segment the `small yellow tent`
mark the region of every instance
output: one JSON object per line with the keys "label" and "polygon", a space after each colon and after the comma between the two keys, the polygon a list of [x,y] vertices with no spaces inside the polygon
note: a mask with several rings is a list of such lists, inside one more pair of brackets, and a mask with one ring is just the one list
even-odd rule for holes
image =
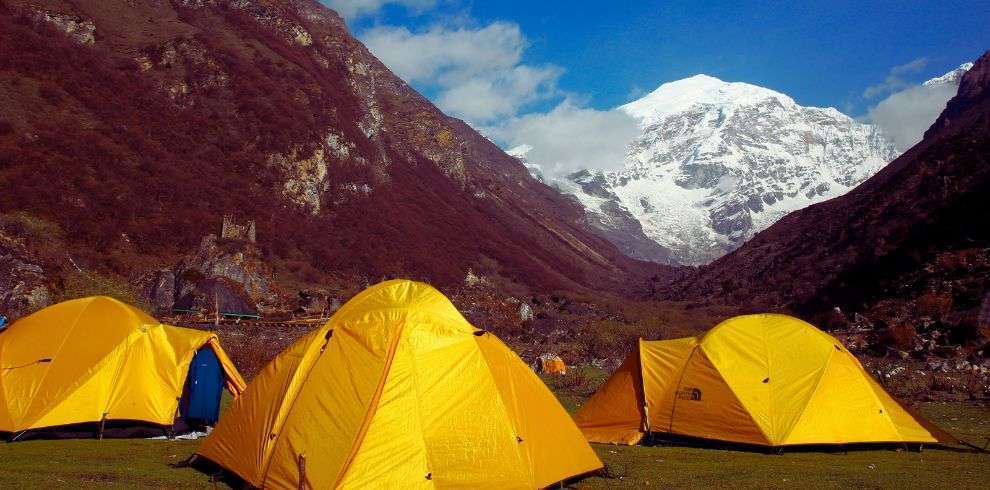
{"label": "small yellow tent", "polygon": [[90,297],[58,303],[19,320],[0,334],[0,432],[15,433],[35,429],[109,420],[122,420],[169,426],[174,422],[191,361],[199,348],[210,346],[224,369],[228,389],[237,396],[243,390],[245,383],[220,347],[216,335],[210,332],[163,325],[138,309],[108,297]]}
{"label": "small yellow tent", "polygon": [[613,375],[576,415],[576,422],[591,442],[637,444],[646,431],[766,446],[896,442],[926,443],[947,442],[947,435],[901,406],[872,378],[838,340],[800,320],[785,315],[761,314],[736,317],[721,323],[702,336],[663,341],[640,341],[638,350],[628,357]]}
{"label": "small yellow tent", "polygon": [[395,279],[369,288],[351,299],[324,325],[281,353],[253,380],[242,397],[235,401],[197,453],[228,469],[258,488],[425,488],[446,487],[495,488],[536,488],[598,469],[603,466],[567,413],[534,373],[496,337],[469,324],[444,295],[427,284]]}
{"label": "small yellow tent", "polygon": [[566,365],[562,358],[555,354],[550,353],[546,353],[537,357],[537,358],[532,365],[533,369],[538,373],[558,375],[566,375],[567,369]]}

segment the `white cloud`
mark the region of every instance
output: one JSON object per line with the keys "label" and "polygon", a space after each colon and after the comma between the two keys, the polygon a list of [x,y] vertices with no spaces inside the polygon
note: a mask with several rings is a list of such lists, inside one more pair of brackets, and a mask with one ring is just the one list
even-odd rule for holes
{"label": "white cloud", "polygon": [[868,121],[879,126],[884,133],[893,141],[898,150],[904,151],[919,142],[925,132],[944,109],[948,100],[955,95],[958,88],[955,83],[922,86],[920,85],[912,86],[892,94],[870,109],[865,117]]}
{"label": "white cloud", "polygon": [[924,56],[913,60],[907,63],[893,67],[888,73],[884,81],[869,87],[863,92],[863,97],[867,99],[871,99],[908,87],[910,84],[903,79],[904,76],[913,73],[917,73],[927,65],[928,61]]}
{"label": "white cloud", "polygon": [[553,65],[534,66],[521,63],[522,56],[528,44],[517,24],[506,22],[494,22],[479,28],[435,26],[419,32],[396,26],[378,26],[363,32],[360,36],[369,49],[393,71],[409,83],[417,84],[435,92],[434,100],[442,110],[478,126],[490,124],[499,119],[517,114],[527,104],[557,95],[556,83],[563,70]]}
{"label": "white cloud", "polygon": [[437,0],[321,0],[324,4],[333,9],[346,19],[351,19],[366,15],[373,14],[379,10],[387,4],[402,5],[415,10],[425,10],[431,8],[436,5]]}
{"label": "white cloud", "polygon": [[556,86],[564,70],[554,65],[533,65],[522,61],[529,43],[517,24],[509,22],[496,22],[477,26],[470,18],[453,21],[446,21],[421,30],[414,30],[401,26],[378,25],[359,33],[359,37],[376,56],[401,78],[423,90],[444,112],[463,119],[505,148],[527,145],[526,159],[550,178],[562,176],[580,169],[618,169],[624,164],[627,146],[639,133],[638,122],[623,112],[591,110],[571,97],[565,99],[549,112],[525,112],[530,104],[566,97]]}
{"label": "white cloud", "polygon": [[562,176],[581,169],[593,169],[612,170],[621,168],[624,162],[628,145],[640,132],[638,122],[627,114],[617,110],[603,111],[582,107],[568,99],[563,101],[550,112],[529,114],[511,119],[496,127],[487,129],[486,133],[503,142],[509,147],[531,147],[524,153],[528,162],[539,166],[543,173],[552,178]]}

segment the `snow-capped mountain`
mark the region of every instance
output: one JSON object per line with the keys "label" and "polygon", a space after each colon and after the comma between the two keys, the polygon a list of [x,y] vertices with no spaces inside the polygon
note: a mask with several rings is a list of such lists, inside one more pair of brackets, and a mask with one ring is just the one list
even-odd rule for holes
{"label": "snow-capped mountain", "polygon": [[789,212],[846,193],[899,155],[897,151],[875,126],[861,123],[832,108],[802,107],[787,95],[745,83],[729,83],[710,76],[701,75],[665,84],[643,98],[618,108],[638,120],[643,132],[630,146],[624,168],[616,172],[581,171],[553,182],[562,191],[573,195],[586,207],[591,225],[631,256],[654,261],[684,264],[703,264],[729,252]]}
{"label": "snow-capped mountain", "polygon": [[958,86],[961,80],[962,76],[974,66],[973,62],[968,62],[962,64],[957,68],[941,76],[933,78],[921,84],[924,86],[949,85],[947,84]]}

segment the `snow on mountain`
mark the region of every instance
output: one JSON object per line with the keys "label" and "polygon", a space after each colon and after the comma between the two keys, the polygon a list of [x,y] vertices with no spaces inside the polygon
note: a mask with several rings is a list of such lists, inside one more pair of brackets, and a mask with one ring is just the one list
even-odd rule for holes
{"label": "snow on mountain", "polygon": [[922,84],[924,86],[930,86],[945,85],[949,84],[958,86],[963,75],[975,65],[971,61],[963,64],[957,68],[941,76],[930,79]]}
{"label": "snow on mountain", "polygon": [[846,193],[899,154],[876,127],[856,121],[833,108],[804,107],[780,92],[744,83],[729,83],[710,76],[699,75],[665,84],[644,97],[619,108],[639,121],[643,133],[630,145],[624,168],[615,172],[581,171],[553,182],[563,192],[574,195],[585,207],[592,226],[631,256],[661,262],[702,265],[729,252],[791,211]]}
{"label": "snow on mountain", "polygon": [[530,145],[524,144],[512,148],[505,151],[505,153],[517,159],[524,165],[531,175],[539,181],[545,183],[546,179],[542,167],[539,165],[531,162],[526,158],[528,153],[534,148]]}

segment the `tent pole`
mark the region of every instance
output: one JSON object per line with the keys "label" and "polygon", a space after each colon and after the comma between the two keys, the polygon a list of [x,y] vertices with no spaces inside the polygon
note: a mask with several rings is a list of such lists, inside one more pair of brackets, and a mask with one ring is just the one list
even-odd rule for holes
{"label": "tent pole", "polygon": [[104,413],[100,421],[97,436],[98,440],[102,440],[103,438],[105,426],[106,418],[108,414]]}

